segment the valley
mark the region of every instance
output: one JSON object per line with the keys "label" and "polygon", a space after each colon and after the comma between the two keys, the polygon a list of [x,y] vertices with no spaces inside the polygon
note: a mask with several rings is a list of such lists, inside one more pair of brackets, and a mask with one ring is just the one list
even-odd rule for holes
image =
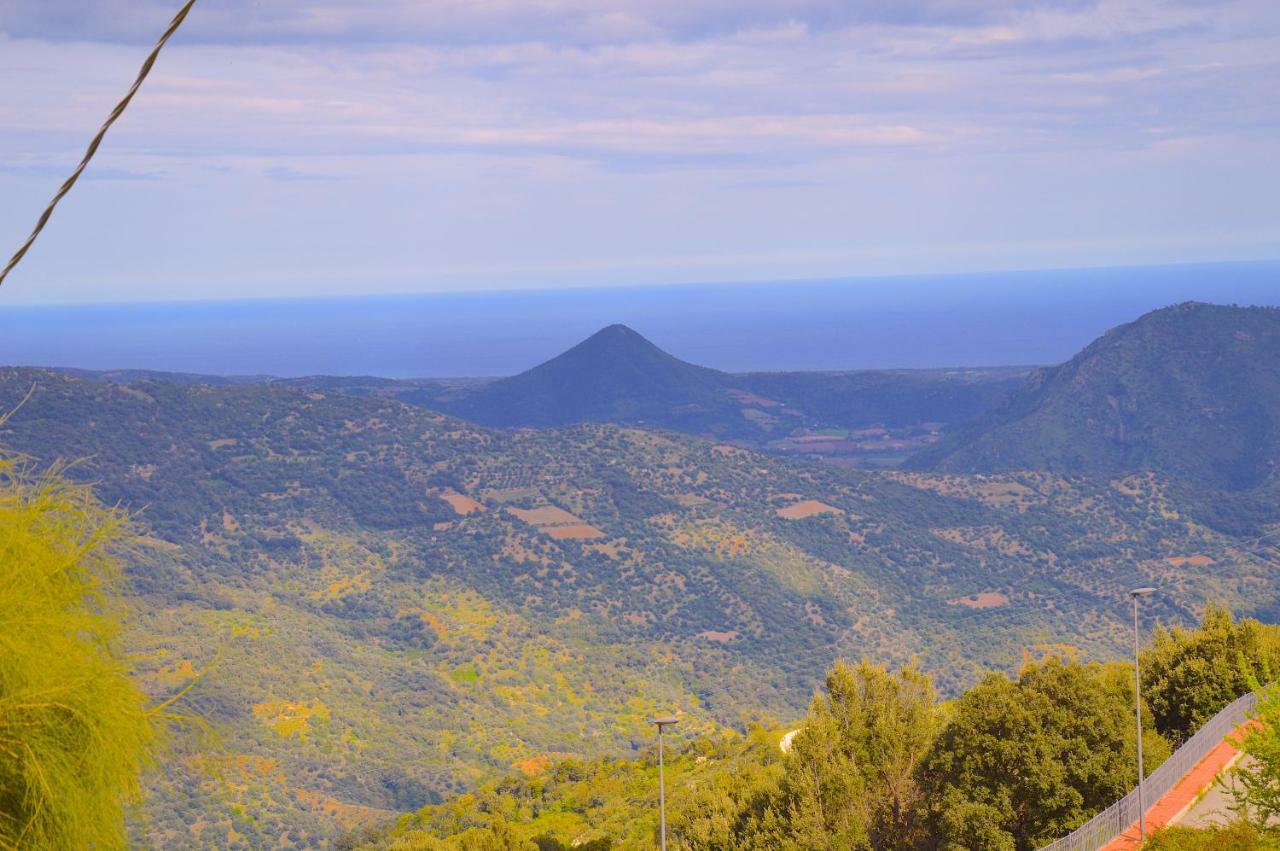
{"label": "valley", "polygon": [[[149,692],[160,699],[190,685],[183,706],[215,730],[212,747],[180,743],[164,774],[153,777],[139,835],[167,847],[250,848],[284,837],[281,847],[323,847],[339,832],[446,799],[497,775],[566,758],[636,753],[649,744],[648,716],[675,710],[683,715],[682,736],[718,735],[757,722],[770,730],[800,715],[826,669],[838,658],[922,666],[945,695],[955,695],[992,669],[1010,671],[1050,650],[1090,659],[1114,659],[1125,647],[1124,589],[1144,584],[1165,588],[1149,614],[1169,623],[1191,622],[1209,599],[1265,619],[1280,615],[1276,551],[1258,538],[1274,527],[1278,502],[1273,476],[1247,490],[1220,490],[1159,468],[1082,472],[1032,462],[1017,470],[924,469],[921,455],[901,469],[863,471],[757,451],[736,441],[620,422],[578,422],[531,428],[490,428],[346,383],[249,379],[211,383],[8,368],[0,371],[0,408],[15,411],[4,427],[4,443],[39,466],[57,461],[135,518],[127,647]],[[875,384],[885,404],[860,416],[904,421],[956,405],[975,385],[911,376]],[[755,377],[759,397],[728,396],[734,406],[757,405],[800,385],[833,417],[858,405],[821,390],[834,380],[866,387],[866,377],[782,379]],[[650,381],[624,373],[617,389]],[[869,427],[860,437],[884,441],[886,432]],[[721,416],[689,402],[698,417]]]}

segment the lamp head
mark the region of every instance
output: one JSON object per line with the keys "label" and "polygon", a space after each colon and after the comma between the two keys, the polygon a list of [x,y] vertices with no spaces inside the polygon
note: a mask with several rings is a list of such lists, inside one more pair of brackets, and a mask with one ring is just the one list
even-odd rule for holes
{"label": "lamp head", "polygon": [[1142,587],[1133,589],[1128,592],[1128,597],[1135,598],[1146,596],[1154,593],[1157,589],[1153,587]]}
{"label": "lamp head", "polygon": [[659,731],[668,726],[672,726],[678,724],[680,720],[678,717],[672,716],[665,716],[650,719],[650,723],[658,727]]}

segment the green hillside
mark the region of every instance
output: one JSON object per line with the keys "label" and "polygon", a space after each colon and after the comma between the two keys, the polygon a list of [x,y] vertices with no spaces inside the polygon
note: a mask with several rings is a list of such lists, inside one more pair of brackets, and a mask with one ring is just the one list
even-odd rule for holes
{"label": "green hillside", "polygon": [[774,453],[832,459],[849,466],[894,467],[914,451],[932,443],[945,430],[989,410],[1017,388],[1028,371],[1021,367],[731,374],[686,363],[665,352],[628,327],[613,324],[554,359],[518,375],[501,379],[454,378],[395,379],[367,376],[311,376],[287,378],[264,376],[206,376],[138,370],[57,370],[78,377],[128,385],[151,381],[218,386],[265,384],[398,400],[496,428],[544,428],[591,422],[658,428],[715,438]]}
{"label": "green hillside", "polygon": [[[917,851],[948,849],[1031,851],[1067,834],[1129,792],[1137,781],[1132,662],[1084,663],[1051,654],[1025,663],[1015,676],[993,672],[957,698],[940,704],[927,676],[909,667],[893,673],[867,661],[832,666],[804,717],[774,731],[754,725],[743,734],[691,735],[674,725],[666,736],[665,769],[671,847],[680,851],[811,851],[818,849]],[[657,829],[658,756],[653,747],[636,759],[548,760],[486,783],[476,790],[383,825],[371,826],[346,835],[342,844],[370,851],[562,851],[572,848],[637,850],[654,848]],[[1212,606],[1197,629],[1158,630],[1142,655],[1144,766],[1156,769],[1182,742],[1280,662],[1280,627],[1241,619]],[[1276,830],[1267,830],[1265,814],[1255,829],[1239,821],[1222,833],[1186,833],[1196,845],[1171,847],[1248,851],[1276,848]],[[1270,767],[1280,758],[1266,748],[1278,735],[1268,730],[1248,749]],[[1252,798],[1251,807],[1273,797],[1273,784]],[[1263,711],[1274,716],[1280,706],[1272,696]],[[1212,844],[1229,836],[1237,842]]]}
{"label": "green hillside", "polygon": [[1188,303],[1156,311],[1106,334],[1064,365],[1036,372],[1021,390],[974,423],[952,432],[911,460],[913,468],[966,473],[1029,469],[1114,476],[1153,470],[1201,487],[1238,491],[1262,486],[1280,470],[1280,309],[1235,307]]}
{"label": "green hillside", "polygon": [[809,465],[685,436],[598,424],[510,434],[489,431],[393,400],[274,385],[110,384],[41,370],[0,369],[0,408],[9,409],[37,387],[2,432],[5,443],[40,460],[83,458],[72,472],[136,515],[142,533],[129,570],[137,607],[126,638],[148,689],[164,695],[204,671],[188,702],[212,722],[217,746],[183,749],[152,782],[149,811],[137,829],[158,845],[184,847],[321,846],[339,829],[426,804],[518,766],[561,755],[627,754],[649,743],[644,720],[654,710],[685,712],[691,733],[737,728],[753,718],[796,718],[833,658],[866,656],[892,665],[915,658],[952,694],[991,667],[1009,670],[1048,645],[1068,644],[1101,659],[1120,652],[1125,632],[1122,591],[1137,583],[1177,590],[1154,603],[1152,613],[1179,621],[1205,597],[1225,599],[1246,613],[1273,611],[1280,593],[1267,551],[1190,518],[1162,478],[1068,479],[1042,472],[983,477],[859,472]]}

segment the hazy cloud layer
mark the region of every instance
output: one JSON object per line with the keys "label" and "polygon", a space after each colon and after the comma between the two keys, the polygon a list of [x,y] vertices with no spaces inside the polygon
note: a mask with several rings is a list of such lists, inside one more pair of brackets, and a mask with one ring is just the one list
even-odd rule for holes
{"label": "hazy cloud layer", "polygon": [[[628,282],[1226,258],[1273,253],[1280,236],[1276,168],[1280,123],[1280,5],[1271,0],[842,0],[435,0],[202,0],[96,165],[103,180],[71,199],[10,297],[99,297],[102,280],[117,282],[108,295],[226,294],[231,280],[250,293]],[[131,77],[146,48],[178,5],[176,0],[0,0],[0,80],[0,133],[0,238],[14,243]]]}
{"label": "hazy cloud layer", "polygon": [[[411,42],[498,44],[543,40],[556,43],[597,44],[643,40],[698,39],[755,30],[800,26],[813,33],[871,24],[903,26],[972,26],[992,23],[1031,10],[1086,11],[1096,6],[1099,0],[395,0],[312,0],[306,3],[295,0],[206,0],[198,12],[203,19],[196,37],[226,42],[407,41]],[[128,41],[151,38],[157,21],[172,12],[178,3],[155,0],[0,0],[0,25],[16,37]]]}

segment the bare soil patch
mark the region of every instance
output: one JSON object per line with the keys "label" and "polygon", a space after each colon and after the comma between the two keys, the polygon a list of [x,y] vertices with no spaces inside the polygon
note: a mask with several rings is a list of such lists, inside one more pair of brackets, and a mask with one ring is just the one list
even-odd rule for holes
{"label": "bare soil patch", "polygon": [[792,505],[781,508],[776,511],[777,516],[786,519],[793,520],[802,519],[818,515],[832,513],[837,514],[844,513],[839,509],[816,500],[803,500]]}
{"label": "bare soil patch", "polygon": [[982,592],[977,594],[954,599],[947,601],[953,605],[958,605],[977,610],[998,608],[1009,604],[1009,599],[1005,594],[997,592]]}
{"label": "bare soil patch", "polygon": [[470,497],[455,491],[448,491],[440,495],[442,499],[449,504],[456,514],[460,516],[468,516],[474,513],[482,513],[486,510],[483,504]]}
{"label": "bare soil patch", "polygon": [[582,523],[579,524],[545,527],[539,529],[552,538],[557,540],[572,539],[593,539],[605,536],[604,532],[588,524]]}
{"label": "bare soil patch", "polygon": [[1177,567],[1187,566],[1198,567],[1206,567],[1215,564],[1215,560],[1206,555],[1200,554],[1195,554],[1188,556],[1178,556],[1166,558],[1166,562],[1172,566]]}

